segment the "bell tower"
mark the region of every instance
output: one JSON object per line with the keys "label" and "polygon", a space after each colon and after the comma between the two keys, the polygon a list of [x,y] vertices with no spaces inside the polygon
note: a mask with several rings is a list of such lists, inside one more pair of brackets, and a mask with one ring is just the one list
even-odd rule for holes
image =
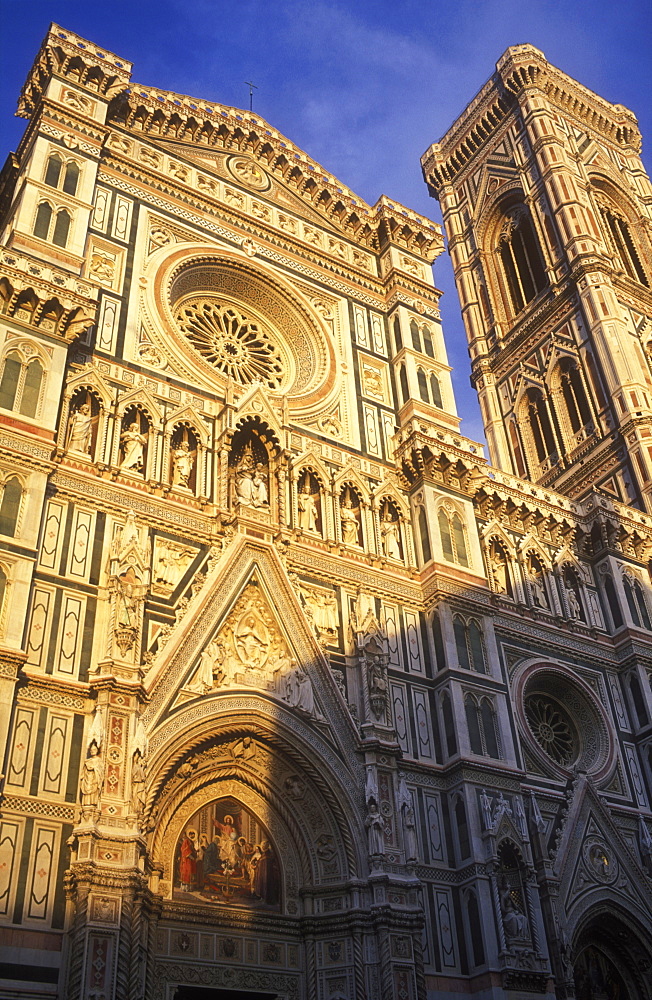
{"label": "bell tower", "polygon": [[431,193],[441,204],[469,345],[473,381],[479,396],[492,463],[501,469],[579,499],[595,488],[646,510],[652,510],[652,381],[650,370],[652,339],[652,190],[640,159],[641,138],[634,115],[623,106],[610,104],[549,64],[539,50],[527,44],[509,48],[498,62],[495,73],[445,135],[422,156],[422,168]]}

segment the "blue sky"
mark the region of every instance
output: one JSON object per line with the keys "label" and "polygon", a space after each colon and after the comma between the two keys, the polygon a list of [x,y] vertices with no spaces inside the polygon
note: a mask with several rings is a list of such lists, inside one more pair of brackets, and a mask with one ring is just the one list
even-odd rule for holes
{"label": "blue sky", "polygon": [[[256,83],[254,109],[371,204],[383,193],[440,222],[437,202],[429,198],[420,173],[420,154],[440,137],[490,75],[497,60],[507,46],[527,42],[539,47],[551,62],[610,101],[627,105],[637,116],[645,140],[644,161],[651,172],[652,6],[648,0],[475,0],[313,0],[139,0],[98,3],[93,0],[0,0],[3,29],[0,45],[0,95],[4,150],[15,149],[25,124],[13,118],[17,95],[51,20],[134,62],[135,81],[239,107],[248,105],[246,79]],[[444,292],[442,314],[463,432],[472,437],[483,437],[475,394],[469,385],[466,345],[449,260],[441,256],[435,266],[435,282]]]}

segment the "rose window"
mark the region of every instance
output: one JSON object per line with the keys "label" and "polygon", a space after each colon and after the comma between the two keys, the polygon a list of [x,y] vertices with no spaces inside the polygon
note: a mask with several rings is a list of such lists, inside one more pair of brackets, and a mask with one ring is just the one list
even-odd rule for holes
{"label": "rose window", "polygon": [[223,374],[242,384],[261,382],[271,389],[278,390],[283,383],[285,368],[281,351],[270,334],[259,321],[251,319],[232,306],[208,299],[197,299],[184,302],[177,312],[177,321],[181,330],[196,350],[212,365]]}
{"label": "rose window", "polygon": [[576,758],[578,754],[578,741],[574,727],[566,714],[556,702],[544,696],[535,695],[526,699],[525,706],[525,712],[528,724],[536,741],[546,754],[563,766],[571,764]]}

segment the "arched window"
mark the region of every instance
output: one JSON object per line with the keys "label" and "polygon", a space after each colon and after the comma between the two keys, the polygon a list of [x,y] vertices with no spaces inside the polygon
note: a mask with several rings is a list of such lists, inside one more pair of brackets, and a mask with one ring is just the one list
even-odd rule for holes
{"label": "arched window", "polygon": [[426,374],[420,367],[417,371],[417,379],[420,397],[424,402],[429,402],[429,398]]}
{"label": "arched window", "polygon": [[475,755],[483,755],[483,749],[478,708],[478,706],[473,696],[467,695],[465,699],[465,711],[471,751]]}
{"label": "arched window", "polygon": [[20,414],[30,417],[34,417],[37,411],[43,374],[43,369],[40,363],[37,359],[33,359],[27,366],[23,387],[22,396],[19,409]]}
{"label": "arched window", "polygon": [[63,159],[56,153],[52,153],[48,159],[46,167],[45,178],[45,184],[51,187],[60,188],[67,194],[74,196],[76,195],[80,172],[79,165],[74,161],[70,161],[64,166]]}
{"label": "arched window", "polygon": [[25,416],[34,418],[37,414],[43,378],[43,367],[38,359],[33,358],[28,362],[16,351],[11,351],[5,359],[0,380],[0,407],[17,412]]}
{"label": "arched window", "polygon": [[469,857],[471,852],[467,816],[464,801],[459,794],[456,799],[454,812],[456,824],[460,854],[460,858],[464,859]]}
{"label": "arched window", "polygon": [[418,516],[418,521],[423,563],[429,562],[432,558],[426,514],[424,508],[420,506]]}
{"label": "arched window", "polygon": [[498,242],[498,249],[506,282],[509,292],[514,315],[518,314],[548,283],[538,241],[529,212],[524,205],[518,205],[508,211],[505,215]]}
{"label": "arched window", "polygon": [[629,687],[633,704],[639,727],[647,726],[648,720],[647,712],[644,699],[639,680],[635,673],[632,673],[629,679]]}
{"label": "arched window", "polygon": [[480,714],[485,753],[496,760],[500,758],[498,730],[495,708],[489,698],[483,698],[480,707]]}
{"label": "arched window", "polygon": [[444,509],[440,508],[438,515],[438,523],[440,534],[443,554],[445,559],[452,562],[454,561],[454,556],[451,529],[449,519]]}
{"label": "arched window", "polygon": [[454,721],[450,697],[447,691],[442,694],[441,705],[442,714],[446,743],[446,754],[449,758],[457,752],[457,746]]}
{"label": "arched window", "polygon": [[522,478],[526,478],[526,468],[516,427],[511,420],[508,425],[510,438],[517,474]]}
{"label": "arched window", "polygon": [[400,321],[398,316],[395,316],[393,324],[395,351],[398,353],[402,349],[403,345],[402,335]]}
{"label": "arched window", "polygon": [[479,704],[471,693],[466,694],[464,701],[471,753],[479,755],[488,756],[499,760],[501,756],[499,733],[495,707],[491,699],[485,696],[481,700]]}
{"label": "arched window", "polygon": [[431,332],[427,326],[423,326],[422,329],[423,344],[425,353],[428,357],[433,358],[435,357],[434,349]]}
{"label": "arched window", "polygon": [[2,499],[0,503],[0,534],[12,537],[15,535],[16,527],[20,510],[20,506],[23,490],[20,482],[16,477],[12,477],[4,483],[2,490]]}
{"label": "arched window", "polygon": [[63,191],[72,196],[76,194],[79,177],[79,166],[73,160],[67,164],[63,184]]}
{"label": "arched window", "polygon": [[57,213],[52,240],[53,243],[61,247],[65,247],[67,243],[71,219],[70,215],[66,209],[62,209]]}
{"label": "arched window", "polygon": [[473,619],[468,622],[456,615],[453,620],[454,634],[459,665],[464,669],[485,673],[486,667],[483,636],[480,625]]}
{"label": "arched window", "polygon": [[623,624],[622,614],[620,608],[613,580],[610,574],[604,574],[603,579],[603,585],[606,598],[614,629],[620,628]]}
{"label": "arched window", "polygon": [[437,408],[441,409],[443,408],[443,404],[440,385],[438,377],[433,373],[430,374],[430,390],[432,402]]}
{"label": "arched window", "polygon": [[416,321],[412,320],[410,323],[410,327],[412,342],[414,350],[421,352],[421,341],[419,329]]}
{"label": "arched window", "polygon": [[626,598],[633,623],[637,626],[650,630],[650,620],[646,604],[640,584],[635,580],[631,579],[628,575],[623,575],[623,582]]}
{"label": "arched window", "polygon": [[457,561],[462,566],[469,567],[465,536],[464,527],[461,519],[457,513],[455,513],[452,520],[453,532],[453,539]]}
{"label": "arched window", "polygon": [[53,208],[46,202],[41,202],[37,210],[33,232],[36,237],[45,240],[51,239],[53,243],[61,247],[65,247],[67,243],[72,219],[69,212],[65,209],[61,209],[57,212],[53,222]]}
{"label": "arched window", "polygon": [[466,623],[456,615],[453,620],[454,635],[459,666],[470,671],[471,666],[467,641],[467,630]]}
{"label": "arched window", "polygon": [[63,163],[62,159],[56,154],[52,154],[48,159],[46,168],[45,179],[45,184],[49,186],[57,188],[59,185]]}
{"label": "arched window", "polygon": [[550,457],[556,458],[556,448],[547,403],[541,390],[531,387],[526,391],[527,409],[527,415],[536,457],[540,464]]}
{"label": "arched window", "polygon": [[407,374],[405,365],[401,365],[399,371],[399,381],[401,390],[402,402],[405,403],[409,397],[409,392]]}
{"label": "arched window", "polygon": [[479,909],[476,895],[473,891],[469,891],[466,902],[467,924],[470,934],[473,961],[473,965],[477,967],[485,963],[485,957],[482,934],[482,922],[480,918]]}
{"label": "arched window", "polygon": [[591,413],[584,387],[578,367],[571,359],[567,358],[560,362],[560,383],[565,405],[572,431],[576,435],[583,426],[589,425],[592,421]]}
{"label": "arched window", "polygon": [[455,562],[468,568],[469,564],[464,525],[458,513],[453,511],[450,515],[441,506],[438,513],[438,523],[440,534],[443,554],[446,561]]}
{"label": "arched window", "polygon": [[629,225],[623,213],[610,203],[601,200],[600,205],[601,214],[609,236],[611,245],[622,265],[623,269],[632,280],[639,282],[649,287],[649,282],[630,232]]}
{"label": "arched window", "polygon": [[46,202],[41,202],[38,207],[33,231],[34,235],[40,239],[47,240],[49,233],[52,215],[52,207]]}

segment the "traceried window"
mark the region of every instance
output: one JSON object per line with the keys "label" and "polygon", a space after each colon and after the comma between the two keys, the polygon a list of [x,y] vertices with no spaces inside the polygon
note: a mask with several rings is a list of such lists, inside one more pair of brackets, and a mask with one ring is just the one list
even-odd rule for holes
{"label": "traceried window", "polygon": [[467,693],[464,699],[465,710],[471,751],[473,754],[487,756],[497,759],[501,758],[500,742],[495,707],[492,700],[486,696],[479,698],[475,694]]}
{"label": "traceried window", "polygon": [[540,464],[550,458],[556,458],[557,452],[547,402],[541,390],[537,388],[531,387],[526,391],[527,415],[533,445],[537,460]]}
{"label": "traceried window", "polygon": [[570,357],[561,361],[559,366],[560,382],[561,389],[572,432],[576,434],[584,427],[592,423],[591,412],[579,369],[576,363]]}
{"label": "traceried window", "polygon": [[43,377],[43,367],[37,358],[26,359],[17,351],[10,351],[5,358],[0,379],[0,408],[14,411],[28,417],[35,417],[37,413]]}
{"label": "traceried window", "polygon": [[548,282],[538,241],[529,212],[524,205],[518,205],[506,211],[498,240],[498,251],[511,302],[513,316],[517,314],[547,286]]}
{"label": "traceried window", "polygon": [[23,492],[22,486],[17,477],[11,477],[0,484],[1,497],[0,504],[0,534],[12,537],[15,535]]}
{"label": "traceried window", "polygon": [[467,622],[461,616],[455,615],[453,621],[455,640],[459,665],[464,669],[485,673],[486,665],[483,636],[480,625],[473,619]]}
{"label": "traceried window", "polygon": [[49,241],[61,247],[65,247],[67,243],[72,219],[70,213],[64,208],[55,211],[48,202],[43,201],[39,204],[36,215],[33,232],[36,237]]}
{"label": "traceried window", "polygon": [[245,315],[232,306],[206,298],[185,302],[176,314],[179,327],[195,349],[212,365],[224,375],[230,377],[236,382],[246,385],[256,381],[261,382],[270,389],[278,391],[281,387],[286,373],[282,354],[272,335],[260,322]]}
{"label": "traceried window", "polygon": [[638,627],[651,630],[651,626],[649,614],[647,606],[640,583],[627,573],[623,574],[623,585],[628,606],[633,623]]}
{"label": "traceried window", "polygon": [[465,567],[469,567],[469,562],[464,525],[460,516],[457,512],[448,512],[441,506],[438,515],[438,523],[440,534],[443,554],[445,559],[450,562],[455,562]]}
{"label": "traceried window", "polygon": [[58,153],[54,153],[48,158],[45,175],[45,181],[46,185],[63,190],[63,192],[72,196],[76,195],[80,172],[79,165],[74,161],[68,161],[66,164]]}
{"label": "traceried window", "polygon": [[612,248],[620,261],[623,269],[631,279],[649,287],[649,282],[630,231],[629,224],[624,214],[611,203],[600,199],[600,210]]}

